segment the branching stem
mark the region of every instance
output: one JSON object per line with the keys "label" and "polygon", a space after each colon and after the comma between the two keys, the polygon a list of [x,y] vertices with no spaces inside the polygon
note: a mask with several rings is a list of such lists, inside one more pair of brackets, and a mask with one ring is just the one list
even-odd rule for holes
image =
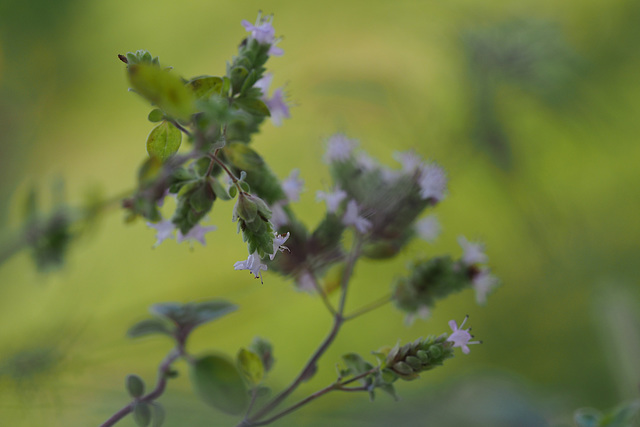
{"label": "branching stem", "polygon": [[159,366],[158,371],[158,380],[155,388],[149,393],[131,402],[122,408],[101,425],[100,427],[109,427],[114,425],[128,414],[132,412],[136,404],[140,402],[152,402],[162,395],[164,393],[168,379],[167,375],[173,362],[183,355],[183,352],[180,348],[176,347],[168,354]]}

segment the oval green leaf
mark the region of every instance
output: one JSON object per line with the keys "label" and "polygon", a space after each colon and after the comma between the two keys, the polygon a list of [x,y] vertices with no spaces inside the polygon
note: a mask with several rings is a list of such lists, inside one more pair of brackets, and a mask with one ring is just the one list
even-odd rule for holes
{"label": "oval green leaf", "polygon": [[151,111],[148,116],[148,120],[151,122],[159,122],[163,120],[164,120],[164,114],[161,110],[156,108]]}
{"label": "oval green leaf", "polygon": [[140,402],[135,405],[133,413],[136,424],[140,427],[146,427],[150,425],[152,415],[151,413],[151,409],[149,404],[145,402]]}
{"label": "oval green leaf", "polygon": [[171,336],[172,332],[169,328],[167,324],[159,319],[147,319],[141,321],[137,323],[133,326],[127,331],[127,336],[130,338],[135,338],[148,335],[155,334],[163,334]]}
{"label": "oval green leaf", "polygon": [[222,356],[212,355],[208,355],[197,360],[192,364],[190,372],[190,378],[196,394],[206,403],[228,414],[237,415],[242,414],[248,404],[249,398],[245,384],[240,374],[234,364]]}
{"label": "oval green leaf", "polygon": [[131,397],[137,398],[141,397],[144,393],[145,385],[143,380],[139,376],[134,374],[131,374],[126,377],[126,388]]}
{"label": "oval green leaf", "polygon": [[255,386],[261,382],[264,376],[264,369],[262,361],[259,355],[243,348],[238,352],[237,359],[238,368],[245,378],[250,384]]}
{"label": "oval green leaf", "polygon": [[177,152],[181,144],[182,134],[172,123],[165,121],[153,129],[150,133],[147,140],[147,151],[150,156],[158,158],[164,162],[165,161]]}

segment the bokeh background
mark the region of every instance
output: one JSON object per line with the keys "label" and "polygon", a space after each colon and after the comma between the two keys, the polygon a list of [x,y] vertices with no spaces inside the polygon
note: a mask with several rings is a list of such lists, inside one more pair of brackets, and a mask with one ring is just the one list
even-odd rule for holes
{"label": "bokeh background", "polygon": [[[152,124],[145,119],[150,107],[128,90],[124,68],[115,55],[145,48],[183,76],[220,75],[245,33],[240,20],[254,20],[258,10],[272,13],[285,55],[268,62],[276,86],[286,85],[293,116],[278,129],[268,122],[253,144],[281,178],[298,166],[307,188],[295,211],[311,227],[321,219],[314,193],[331,185],[323,162],[324,140],[338,130],[360,140],[361,147],[390,166],[393,151],[413,149],[445,167],[450,179],[448,198],[435,210],[445,231],[434,245],[415,241],[396,261],[359,263],[349,302],[351,309],[386,293],[393,277],[405,272],[405,261],[418,254],[461,253],[455,238],[461,234],[486,242],[493,270],[504,283],[484,307],[477,306],[470,290],[439,303],[430,319],[405,327],[402,314],[389,305],[349,323],[323,359],[318,374],[295,395],[299,398],[330,383],[340,354],[352,351],[365,355],[381,346],[448,331],[447,321],[469,314],[475,334],[485,342],[414,382],[399,384],[400,403],[382,395],[372,404],[364,394],[329,395],[273,425],[284,426],[490,426],[569,426],[573,412],[580,407],[607,409],[638,396],[640,377],[640,259],[639,252],[640,106],[640,3],[632,0],[588,1],[333,1],[151,1],[3,0],[0,6],[0,241],[6,252],[22,223],[18,210],[29,188],[37,185],[45,196],[56,178],[65,180],[67,203],[78,206],[90,194],[114,197],[132,188]],[[267,272],[264,285],[231,267],[247,253],[231,221],[231,205],[219,203],[210,218],[219,229],[207,236],[206,248],[168,241],[153,250],[154,232],[141,222],[127,225],[119,208],[104,213],[96,227],[73,244],[65,266],[58,272],[38,273],[27,251],[20,251],[0,265],[0,426],[97,426],[127,401],[123,377],[134,372],[153,385],[157,365],[171,346],[163,337],[132,341],[123,337],[127,327],[146,316],[148,306],[157,302],[225,298],[240,305],[241,310],[194,333],[189,347],[194,354],[210,349],[233,354],[258,334],[273,341],[277,362],[268,383],[276,390],[286,385],[330,327],[331,320],[319,299],[295,291],[291,283]],[[168,413],[166,426],[235,425],[233,420],[203,405],[193,396],[185,374],[180,376],[162,398]]]}

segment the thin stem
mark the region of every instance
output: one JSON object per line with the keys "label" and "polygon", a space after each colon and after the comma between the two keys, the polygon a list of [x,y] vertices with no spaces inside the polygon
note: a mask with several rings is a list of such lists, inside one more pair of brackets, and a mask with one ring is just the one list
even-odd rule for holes
{"label": "thin stem", "polygon": [[257,422],[252,422],[249,424],[245,424],[245,426],[260,426],[267,425],[291,413],[314,400],[332,391],[358,392],[359,391],[368,391],[367,386],[355,387],[344,387],[344,386],[367,376],[373,373],[380,368],[376,367],[364,373],[358,375],[345,382],[336,382],[312,394],[266,420]]}
{"label": "thin stem", "polygon": [[122,408],[101,425],[100,427],[109,427],[114,425],[127,415],[133,411],[136,403],[143,402],[152,402],[162,395],[165,390],[167,381],[167,374],[169,371],[172,363],[184,353],[181,349],[176,347],[164,359],[159,366],[158,371],[158,379],[155,389],[146,395],[131,402]]}
{"label": "thin stem", "polygon": [[190,138],[192,137],[192,134],[185,128],[181,125],[175,120],[171,120],[171,123],[177,128],[184,133]]}
{"label": "thin stem", "polygon": [[329,300],[327,295],[318,282],[317,277],[311,271],[307,270],[308,275],[312,278],[313,284],[316,290],[321,297],[324,304],[329,311],[335,317],[337,313]]}
{"label": "thin stem", "polygon": [[[219,165],[221,166],[221,167],[227,174],[231,179],[234,184],[238,185],[238,179],[218,157],[214,155],[210,155],[209,157]],[[241,190],[240,187],[239,190]]]}
{"label": "thin stem", "polygon": [[357,235],[350,253],[349,254],[341,282],[341,296],[338,310],[334,317],[334,322],[330,332],[317,349],[291,384],[277,396],[268,403],[253,416],[243,421],[240,425],[243,426],[252,425],[265,425],[265,422],[258,424],[256,422],[272,411],[294,391],[296,390],[298,386],[314,372],[317,362],[326,351],[335,339],[344,321],[343,313],[346,301],[346,296],[348,289],[348,284],[352,276],[355,264],[360,255],[362,243],[362,236]]}
{"label": "thin stem", "polygon": [[362,307],[356,310],[352,313],[344,317],[345,321],[353,319],[376,309],[385,305],[393,300],[393,295],[389,294]]}

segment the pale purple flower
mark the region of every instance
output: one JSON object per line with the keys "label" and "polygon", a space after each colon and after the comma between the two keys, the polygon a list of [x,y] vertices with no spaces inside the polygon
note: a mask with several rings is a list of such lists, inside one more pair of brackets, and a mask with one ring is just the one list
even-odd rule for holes
{"label": "pale purple flower", "polygon": [[327,193],[322,191],[317,191],[316,196],[316,201],[324,200],[326,203],[328,213],[335,213],[338,208],[340,204],[347,196],[346,192],[338,188],[337,188],[332,192]]}
{"label": "pale purple flower", "polygon": [[284,55],[284,51],[285,50],[275,45],[281,41],[281,38],[277,38],[279,39],[275,39],[270,48],[268,52],[268,55],[277,57],[282,56]]}
{"label": "pale purple flower", "polygon": [[419,166],[419,172],[418,183],[421,189],[420,194],[423,199],[434,199],[437,203],[444,198],[446,187],[446,177],[442,168],[433,164],[424,164]]}
{"label": "pale purple flower", "polygon": [[489,268],[480,268],[480,271],[473,276],[472,283],[476,293],[476,300],[478,304],[483,305],[486,303],[487,297],[499,283],[498,278],[491,274]]}
{"label": "pale purple flower", "polygon": [[325,162],[329,163],[337,161],[345,161],[350,159],[353,150],[357,145],[357,141],[352,139],[348,139],[344,134],[336,134],[329,139],[327,143],[327,150],[325,156]]}
{"label": "pale purple flower", "polygon": [[303,190],[304,184],[304,180],[299,178],[300,170],[295,168],[286,179],[282,183],[282,188],[287,198],[288,202],[297,202],[300,198],[300,194]]}
{"label": "pale purple flower", "polygon": [[420,167],[424,165],[422,159],[415,151],[411,150],[412,151],[400,152],[394,152],[392,157],[402,165],[402,170],[407,173],[413,173]]}
{"label": "pale purple flower", "polygon": [[267,73],[253,85],[262,91],[262,98],[261,98],[270,111],[270,116],[271,120],[275,126],[281,126],[283,119],[290,118],[289,106],[284,98],[284,93],[282,87],[275,90],[270,98],[268,96],[268,90],[274,75]]}
{"label": "pale purple flower", "polygon": [[153,247],[159,246],[164,240],[169,239],[173,239],[174,237],[173,233],[175,229],[175,226],[171,220],[164,220],[156,223],[149,222],[145,223],[150,227],[156,230],[156,238],[157,240]]}
{"label": "pale purple flower", "polygon": [[277,229],[289,223],[289,219],[286,213],[283,208],[283,204],[287,201],[282,200],[276,202],[272,205],[270,207],[272,215],[270,221],[275,229]]}
{"label": "pale purple flower", "polygon": [[185,235],[178,229],[177,236],[177,242],[180,243],[186,240],[192,241],[196,241],[201,242],[202,246],[206,246],[205,235],[208,232],[213,231],[218,228],[215,226],[204,227],[199,224],[196,224]]}
{"label": "pale purple flower", "polygon": [[411,326],[414,322],[416,318],[417,317],[418,317],[423,320],[429,319],[431,312],[429,308],[429,307],[425,305],[422,305],[418,307],[418,309],[413,313],[407,314],[405,317],[405,323],[407,326]]}
{"label": "pale purple flower", "polygon": [[263,264],[261,259],[257,252],[255,252],[248,256],[247,260],[234,263],[234,270],[249,270],[253,274],[255,278],[260,278],[262,284],[262,278],[261,271],[267,271],[267,265]]}
{"label": "pale purple flower", "polygon": [[458,236],[458,242],[463,250],[462,260],[463,264],[467,266],[471,266],[477,264],[484,264],[488,262],[488,256],[484,252],[484,244],[478,242],[474,243],[470,242],[463,236]]}
{"label": "pale purple flower", "polygon": [[275,40],[275,30],[272,25],[273,16],[271,15],[263,17],[259,14],[257,19],[255,25],[246,20],[242,20],[242,25],[245,29],[247,31],[251,33],[250,37],[261,44],[273,44]]}
{"label": "pale purple flower", "polygon": [[357,204],[355,200],[350,200],[347,205],[346,210],[342,219],[342,223],[346,226],[354,226],[359,232],[364,234],[369,230],[372,225],[370,221],[359,215],[359,209]]}
{"label": "pale purple flower", "polygon": [[366,171],[370,171],[375,169],[377,165],[377,162],[370,156],[366,153],[365,152],[361,152],[357,154],[356,161],[357,165],[363,170]]}
{"label": "pale purple flower", "polygon": [[269,256],[271,260],[273,260],[278,252],[283,252],[286,250],[290,250],[285,246],[283,246],[283,242],[284,244],[288,238],[289,238],[290,234],[288,231],[286,235],[279,235],[275,233],[273,241],[273,251]]}
{"label": "pale purple flower", "polygon": [[424,240],[430,243],[434,242],[441,232],[442,229],[435,215],[430,215],[416,222],[415,226],[415,230],[419,237]]}
{"label": "pale purple flower", "polygon": [[470,341],[473,337],[468,331],[472,328],[462,329],[469,316],[467,315],[459,327],[458,326],[456,321],[454,320],[449,321],[448,323],[453,332],[446,340],[453,343],[453,347],[461,347],[463,354],[468,354],[470,350],[467,345],[474,344],[480,344],[482,341]]}

